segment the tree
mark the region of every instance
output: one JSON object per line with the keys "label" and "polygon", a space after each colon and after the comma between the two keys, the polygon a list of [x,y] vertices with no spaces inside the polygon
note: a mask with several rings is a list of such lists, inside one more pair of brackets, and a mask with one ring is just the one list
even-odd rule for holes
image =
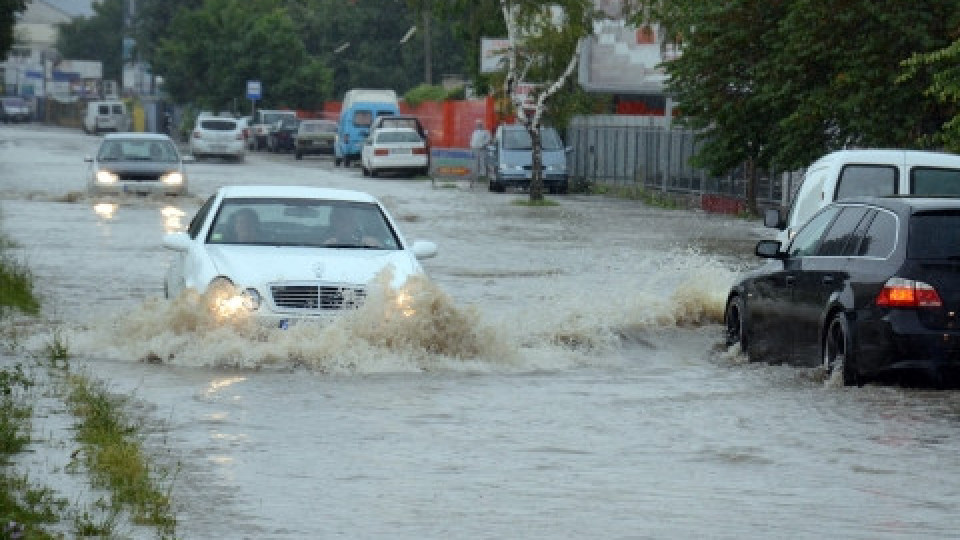
{"label": "tree", "polygon": [[167,92],[180,103],[191,102],[206,108],[225,111],[238,98],[243,98],[247,80],[260,80],[264,90],[263,103],[271,107],[317,108],[331,95],[332,73],[321,60],[308,54],[287,9],[270,0],[207,0],[201,8],[181,11],[174,16],[167,37],[161,38],[155,56],[155,70],[164,75]]}
{"label": "tree", "polygon": [[[593,0],[499,0],[503,19],[506,26],[509,47],[505,54],[507,62],[503,80],[503,95],[509,98],[515,119],[526,128],[532,140],[532,169],[529,199],[534,202],[543,200],[542,141],[540,131],[548,100],[564,88],[577,66],[584,40],[593,33],[593,20],[601,14],[594,9]],[[536,82],[530,97],[533,106],[526,105],[520,91],[521,83]]]}
{"label": "tree", "polygon": [[665,64],[670,95],[679,103],[680,122],[699,130],[702,143],[694,161],[717,175],[728,172],[740,164],[744,165],[748,208],[755,211],[756,168],[784,171],[803,166],[824,153],[847,146],[923,147],[923,137],[943,116],[945,110],[923,95],[929,81],[923,76],[898,83],[902,62],[917,51],[930,51],[945,46],[959,16],[956,0],[919,0],[912,2],[865,0],[826,2],[815,0],[643,0],[646,10],[635,22],[655,21],[682,44],[682,55]]}
{"label": "tree", "polygon": [[68,23],[60,24],[56,45],[57,49],[64,58],[101,61],[104,79],[121,80],[123,60],[124,16],[124,0],[104,0],[93,4],[94,15],[89,17],[79,16]]}
{"label": "tree", "polygon": [[925,93],[937,102],[947,107],[947,119],[943,124],[940,131],[932,135],[929,139],[935,144],[942,144],[949,151],[960,153],[960,38],[945,48],[927,53],[919,53],[904,61],[905,72],[902,81],[920,77],[924,72],[932,80]]}
{"label": "tree", "polygon": [[22,13],[26,8],[27,0],[0,0],[0,58],[6,58],[7,54],[10,50],[14,42],[14,28],[16,21],[16,13]]}

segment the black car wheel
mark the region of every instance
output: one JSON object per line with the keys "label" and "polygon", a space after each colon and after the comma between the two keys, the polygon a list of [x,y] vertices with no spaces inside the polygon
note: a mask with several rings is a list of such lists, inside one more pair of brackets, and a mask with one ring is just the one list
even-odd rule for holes
{"label": "black car wheel", "polygon": [[729,301],[726,308],[724,317],[725,323],[725,343],[728,347],[739,343],[742,353],[749,357],[749,351],[747,346],[746,331],[744,315],[745,313],[743,299],[739,296],[734,296]]}
{"label": "black car wheel", "polygon": [[828,324],[823,343],[823,366],[827,377],[831,377],[836,370],[842,370],[843,384],[849,386],[859,384],[859,378],[854,362],[853,347],[849,324],[846,316],[841,312],[834,315]]}

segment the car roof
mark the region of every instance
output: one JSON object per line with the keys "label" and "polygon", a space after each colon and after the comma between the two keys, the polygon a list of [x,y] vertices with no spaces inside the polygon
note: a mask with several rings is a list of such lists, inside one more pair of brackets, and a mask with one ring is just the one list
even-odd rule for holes
{"label": "car roof", "polygon": [[939,165],[948,164],[956,167],[960,162],[960,155],[947,152],[909,149],[879,148],[870,148],[868,149],[851,149],[837,150],[820,157],[811,166],[835,161],[850,162],[863,162],[867,163],[878,162],[888,162],[905,163],[909,165],[926,164],[932,161]]}
{"label": "car roof", "polygon": [[921,196],[898,195],[881,197],[869,196],[854,197],[838,200],[834,204],[849,204],[851,203],[870,204],[893,209],[899,208],[906,209],[913,211],[921,211],[947,209],[960,209],[960,198],[945,196],[941,197],[931,196]]}
{"label": "car roof", "polygon": [[153,133],[125,132],[121,132],[117,133],[108,133],[104,135],[104,140],[160,140],[173,142],[172,140],[167,134]]}
{"label": "car roof", "polygon": [[379,203],[377,199],[368,193],[359,191],[307,186],[281,185],[232,185],[230,186],[223,186],[218,190],[224,198],[294,198],[340,200],[355,202]]}

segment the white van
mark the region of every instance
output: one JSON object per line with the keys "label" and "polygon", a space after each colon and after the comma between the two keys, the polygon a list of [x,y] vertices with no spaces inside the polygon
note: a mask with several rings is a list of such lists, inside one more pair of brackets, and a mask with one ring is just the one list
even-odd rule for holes
{"label": "white van", "polygon": [[104,101],[92,101],[87,103],[83,124],[84,131],[89,134],[98,134],[104,132],[125,132],[130,130],[131,120],[125,104],[119,100],[106,100]]}
{"label": "white van", "polygon": [[808,167],[800,187],[795,196],[787,218],[783,220],[779,210],[768,210],[765,216],[765,225],[782,230],[778,237],[785,244],[806,221],[822,208],[835,200],[855,196],[882,196],[904,194],[960,197],[960,155],[940,152],[888,149],[837,150],[820,158]]}

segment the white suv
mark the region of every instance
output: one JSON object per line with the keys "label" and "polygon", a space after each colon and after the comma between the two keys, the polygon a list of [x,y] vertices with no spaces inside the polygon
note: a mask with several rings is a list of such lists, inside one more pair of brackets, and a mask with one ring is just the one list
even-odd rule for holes
{"label": "white suv", "polygon": [[244,160],[246,151],[244,136],[244,125],[238,120],[234,118],[202,115],[197,118],[190,139],[189,146],[191,154],[197,159],[210,156],[221,157],[240,161]]}

